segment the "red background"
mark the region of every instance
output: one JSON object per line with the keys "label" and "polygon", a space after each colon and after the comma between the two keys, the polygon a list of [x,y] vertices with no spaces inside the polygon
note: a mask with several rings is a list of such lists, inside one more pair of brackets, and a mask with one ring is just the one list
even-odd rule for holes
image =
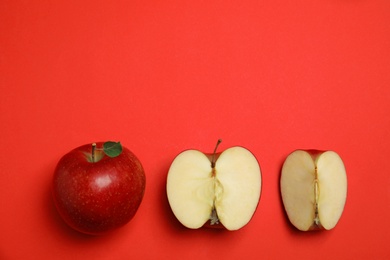
{"label": "red background", "polygon": [[[286,257],[308,259],[389,259],[390,180],[388,167],[390,139],[390,0],[212,1],[16,1],[0,0],[0,148],[0,203],[0,259],[122,259],[131,257],[135,259],[280,259]],[[95,237],[84,236],[68,228],[58,216],[51,201],[50,184],[54,168],[61,156],[78,145],[103,140],[119,140],[136,154],[143,163],[147,176],[147,186],[144,199],[134,219],[123,228],[107,236]],[[195,148],[210,153],[219,137],[223,139],[220,150],[235,145],[242,145],[254,153],[262,166],[263,188],[259,206],[251,222],[240,231],[189,230],[182,227],[171,213],[165,193],[166,175],[173,158],[184,149]],[[279,184],[281,165],[288,154],[298,148],[332,149],[340,154],[346,166],[348,178],[348,196],[344,213],[335,229],[324,232],[297,232],[288,222],[280,199]]]}

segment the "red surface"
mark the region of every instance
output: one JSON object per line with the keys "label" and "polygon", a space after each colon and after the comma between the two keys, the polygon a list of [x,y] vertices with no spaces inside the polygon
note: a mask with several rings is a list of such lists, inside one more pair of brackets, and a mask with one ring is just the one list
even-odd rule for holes
{"label": "red surface", "polygon": [[[390,220],[390,180],[388,168],[390,137],[390,0],[256,1],[140,1],[4,1],[0,2],[0,148],[0,196],[0,259],[122,259],[132,257],[136,259],[259,259],[280,259],[291,256],[297,259],[334,259],[389,259]],[[79,145],[102,140],[119,140],[140,158],[146,171],[147,185],[145,196],[137,215],[127,226],[107,236],[88,237],[71,230],[61,220],[55,210],[50,195],[50,184],[54,168],[61,156]],[[255,154],[261,165],[263,180],[262,196],[258,209],[251,222],[240,231],[189,230],[182,227],[172,215],[165,194],[166,173],[173,158],[184,149],[195,148],[211,152],[218,137],[223,139],[220,150],[235,145],[245,146]],[[345,210],[336,228],[330,231],[305,233],[297,231],[288,224],[281,202],[279,188],[280,169],[285,157],[296,148],[332,149],[339,153],[346,165],[349,188]]]}

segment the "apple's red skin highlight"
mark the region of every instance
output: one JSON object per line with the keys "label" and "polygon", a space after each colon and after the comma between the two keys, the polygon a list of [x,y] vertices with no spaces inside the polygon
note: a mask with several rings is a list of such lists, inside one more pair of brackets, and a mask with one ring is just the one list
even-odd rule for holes
{"label": "apple's red skin highlight", "polygon": [[[122,152],[119,156],[112,158],[105,155],[98,161],[93,163],[88,161],[86,154],[91,154],[91,145],[84,145],[70,152],[61,158],[55,170],[52,189],[54,202],[59,213],[66,223],[73,228],[83,233],[94,235],[102,234],[122,226],[129,222],[135,214],[143,198],[146,183],[144,171],[140,162],[133,153],[124,147]],[[97,147],[102,147],[104,143],[97,143]]]}

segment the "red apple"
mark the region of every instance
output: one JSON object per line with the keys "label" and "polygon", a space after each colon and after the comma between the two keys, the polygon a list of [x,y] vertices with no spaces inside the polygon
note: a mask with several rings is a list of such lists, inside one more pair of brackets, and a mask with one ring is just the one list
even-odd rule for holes
{"label": "red apple", "polygon": [[259,202],[261,191],[261,174],[260,167],[256,158],[249,150],[238,146],[229,148],[221,153],[216,153],[217,147],[221,140],[219,140],[213,154],[206,154],[196,150],[187,150],[179,154],[173,161],[168,173],[166,190],[169,203],[172,210],[177,219],[186,227],[192,229],[197,229],[203,227],[211,227],[224,228],[231,231],[239,229],[243,227],[250,221],[256,210]]}
{"label": "red apple", "polygon": [[71,151],[60,159],[55,170],[52,186],[52,192],[55,205],[60,215],[69,226],[83,233],[94,235],[102,234],[122,226],[129,222],[135,215],[140,205],[143,198],[145,187],[145,177],[144,170],[140,162],[134,154],[128,149],[119,145],[121,143],[107,142],[105,143],[87,144],[79,147]]}

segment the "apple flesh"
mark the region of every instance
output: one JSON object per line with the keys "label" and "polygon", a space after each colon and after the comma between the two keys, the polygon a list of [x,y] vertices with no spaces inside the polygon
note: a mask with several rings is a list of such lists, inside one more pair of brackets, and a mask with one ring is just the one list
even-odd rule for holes
{"label": "apple flesh", "polygon": [[205,154],[197,150],[187,150],[179,154],[172,163],[167,176],[167,185],[166,189],[169,203],[172,210],[177,219],[186,227],[192,229],[197,229],[204,226],[215,227],[222,227],[228,230],[238,230],[244,226],[249,222],[256,210],[260,198],[261,190],[261,173],[259,165],[254,155],[248,150],[242,147],[232,147],[221,153]]}
{"label": "apple flesh", "polygon": [[[92,157],[90,144],[76,148],[62,157],[56,167],[52,184],[52,193],[55,205],[60,215],[69,226],[80,232],[93,235],[99,235],[115,229],[124,225],[130,221],[136,213],[143,198],[145,187],[145,177],[144,170],[140,162],[137,158],[131,151],[124,147],[121,153],[116,157],[110,157],[104,154],[103,151],[97,149]],[[103,143],[97,143],[97,147],[102,147]]]}
{"label": "apple flesh", "polygon": [[347,194],[347,178],[345,168],[342,160],[338,154],[333,151],[303,150],[296,150],[287,157],[283,165],[282,170],[280,184],[282,200],[287,214],[290,221],[296,228],[302,231],[323,229],[329,230],[335,227],[341,216],[345,205]]}

